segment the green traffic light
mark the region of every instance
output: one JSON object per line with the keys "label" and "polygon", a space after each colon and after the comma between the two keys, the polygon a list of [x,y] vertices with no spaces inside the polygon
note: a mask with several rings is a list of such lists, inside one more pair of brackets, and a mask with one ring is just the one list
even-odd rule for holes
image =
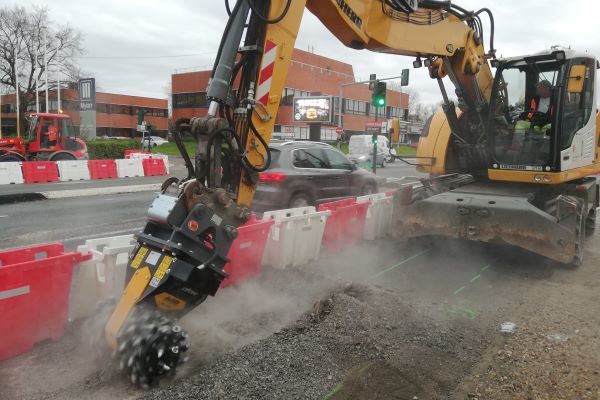
{"label": "green traffic light", "polygon": [[377,100],[378,105],[382,106],[385,105],[385,99],[381,98]]}

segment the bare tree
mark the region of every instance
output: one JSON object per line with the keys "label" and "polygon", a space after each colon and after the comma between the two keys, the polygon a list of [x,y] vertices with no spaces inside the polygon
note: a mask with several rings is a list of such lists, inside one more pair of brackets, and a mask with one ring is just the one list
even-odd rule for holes
{"label": "bare tree", "polygon": [[[79,70],[75,62],[76,56],[82,53],[82,36],[80,32],[67,25],[58,26],[52,30],[53,23],[49,20],[48,9],[44,7],[25,8],[17,5],[0,8],[0,83],[9,87],[18,93],[21,106],[21,123],[24,123],[24,114],[29,104],[35,104],[36,76],[39,82],[38,86],[40,90],[46,90],[46,84],[43,78],[45,70],[43,54],[45,50],[48,64],[60,64],[61,71],[71,79],[76,79],[79,75]],[[48,88],[52,89],[56,87],[55,83]],[[17,74],[19,86],[17,89]]]}

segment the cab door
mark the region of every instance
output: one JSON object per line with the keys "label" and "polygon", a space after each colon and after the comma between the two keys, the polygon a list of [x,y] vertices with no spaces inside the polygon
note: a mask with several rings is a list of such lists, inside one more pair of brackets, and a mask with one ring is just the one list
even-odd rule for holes
{"label": "cab door", "polygon": [[596,97],[594,93],[595,85],[596,62],[592,59],[579,58],[572,61],[569,71],[566,77],[567,81],[565,85],[566,89],[564,94],[562,108],[563,113],[561,126],[560,155],[561,170],[564,171],[592,164],[595,158],[595,134],[596,128],[595,123]]}
{"label": "cab door", "polygon": [[41,138],[42,126],[45,125],[45,130],[47,133],[48,125],[48,119],[38,115],[31,120],[31,124],[29,129],[28,140],[28,153],[36,153],[40,152],[41,148]]}

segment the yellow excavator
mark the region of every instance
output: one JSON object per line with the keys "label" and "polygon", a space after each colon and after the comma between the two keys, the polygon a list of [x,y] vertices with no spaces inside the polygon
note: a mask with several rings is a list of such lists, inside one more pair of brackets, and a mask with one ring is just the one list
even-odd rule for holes
{"label": "yellow excavator", "polygon": [[[438,82],[444,106],[427,124],[413,161],[419,170],[430,174],[430,178],[403,188],[395,194],[394,234],[401,237],[436,235],[513,244],[564,263],[580,263],[585,236],[593,231],[599,190],[593,175],[600,171],[599,152],[600,115],[596,109],[595,78],[599,64],[591,55],[557,47],[528,56],[498,59],[494,47],[494,20],[489,8],[471,12],[449,1],[419,0],[238,0],[231,8],[226,1],[229,17],[217,54],[207,94],[210,103],[206,117],[176,122],[192,133],[198,144],[193,161],[177,139],[189,173],[187,179],[168,179],[147,212],[148,220],[128,263],[126,289],[116,305],[112,307],[104,331],[106,341],[132,381],[142,386],[152,385],[184,361],[190,338],[175,320],[215,294],[226,275],[223,271],[230,245],[237,235],[237,227],[247,221],[259,174],[269,167],[271,157],[268,147],[299,27],[306,7],[344,44],[351,48],[414,57],[414,67],[426,66],[430,77]],[[483,16],[490,19],[489,35],[483,30]],[[455,96],[448,95],[447,82],[453,85]]]}

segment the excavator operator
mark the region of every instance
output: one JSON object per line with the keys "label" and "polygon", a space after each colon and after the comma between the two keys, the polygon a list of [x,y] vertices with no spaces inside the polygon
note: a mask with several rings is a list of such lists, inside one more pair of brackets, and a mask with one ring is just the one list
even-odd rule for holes
{"label": "excavator operator", "polygon": [[526,119],[535,125],[541,127],[550,124],[553,112],[552,97],[552,84],[547,80],[543,80],[536,84],[536,96],[531,100],[529,113],[527,115]]}

